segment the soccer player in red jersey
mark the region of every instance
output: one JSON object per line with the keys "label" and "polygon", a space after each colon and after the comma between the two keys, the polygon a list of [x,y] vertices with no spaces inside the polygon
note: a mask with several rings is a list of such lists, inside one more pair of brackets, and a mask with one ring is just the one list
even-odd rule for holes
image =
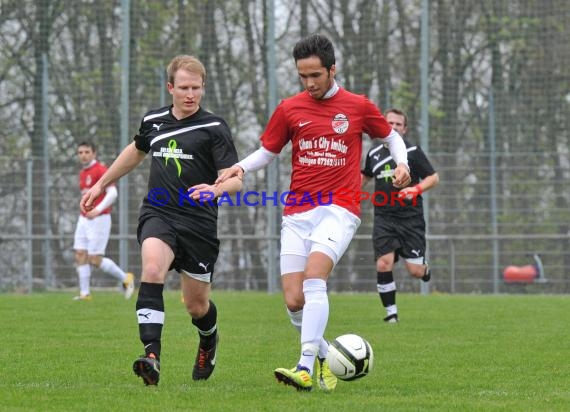
{"label": "soccer player in red jersey", "polygon": [[[77,300],[91,300],[90,281],[92,267],[98,268],[122,282],[125,298],[130,298],[134,290],[134,275],[123,271],[113,260],[104,256],[106,247],[109,239],[111,227],[111,206],[117,198],[117,191],[115,186],[109,186],[104,194],[98,197],[95,202],[92,210],[86,213],[81,212],[76,227],[74,238],[75,262],[79,281],[80,294],[73,299]],[[79,183],[82,194],[88,191],[108,169],[96,159],[96,146],[91,142],[81,142],[78,146],[77,152],[82,168],[79,175]]]}
{"label": "soccer player in red jersey", "polygon": [[324,338],[329,312],[327,289],[327,278],[347,248],[360,223],[360,163],[362,151],[362,133],[381,139],[388,147],[397,164],[394,174],[394,184],[399,187],[407,186],[410,178],[405,145],[401,137],[387,122],[378,108],[365,96],[353,94],[338,85],[335,80],[336,73],[334,47],[328,38],[317,33],[298,42],[294,47],[293,55],[300,80],[305,88],[303,92],[282,101],[273,113],[261,138],[261,148],[227,170],[218,178],[217,183],[236,175],[242,179],[244,173],[261,169],[271,162],[290,141],[292,145],[292,177],[282,223],[280,262],[283,294],[290,320],[301,333],[301,354],[297,365],[293,369],[279,368],[275,370],[276,379],[299,390],[312,390],[314,375],[321,389],[331,391],[336,387],[336,379],[330,371],[326,362],[328,344]]}

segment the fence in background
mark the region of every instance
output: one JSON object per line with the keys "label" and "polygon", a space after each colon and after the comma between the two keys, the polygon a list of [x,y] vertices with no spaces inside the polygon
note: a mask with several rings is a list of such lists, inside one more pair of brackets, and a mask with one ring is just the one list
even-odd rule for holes
{"label": "fence in background", "polygon": [[[76,144],[91,139],[98,145],[100,159],[109,164],[135,133],[145,112],[171,102],[165,86],[165,66],[175,54],[194,54],[204,62],[208,73],[203,106],[227,119],[241,159],[259,146],[258,137],[278,100],[296,93],[301,88],[290,51],[300,38],[315,31],[328,35],[336,46],[336,78],[341,86],[368,97],[384,109],[394,105],[408,113],[409,140],[422,145],[440,175],[441,185],[427,195],[430,260],[435,273],[430,290],[461,293],[538,292],[565,293],[570,291],[570,112],[570,2],[561,0],[468,1],[464,0],[349,0],[325,2],[321,0],[161,1],[122,0],[97,1],[3,0],[0,4],[0,242],[0,291],[20,290],[68,287],[76,285],[71,238],[78,213]],[[278,208],[248,207],[223,207],[220,213],[219,234],[224,243],[217,267],[217,288],[273,290],[278,286]],[[136,273],[139,269],[138,245],[135,240],[138,206],[147,189],[146,164],[121,181],[119,200],[113,211],[114,237],[108,248],[109,255]],[[332,290],[373,290],[375,274],[370,237],[372,230],[372,205],[365,203],[360,231],[330,280]],[[246,189],[286,191],[290,174],[290,148],[286,148],[273,168],[246,176]],[[547,283],[508,286],[500,281],[501,269],[510,264],[525,265],[536,252],[543,257]],[[419,284],[400,272],[397,277],[401,290],[418,290]],[[93,280],[103,286],[110,280],[96,275]]]}
{"label": "fence in background", "polygon": [[[430,249],[430,264],[433,276],[429,284],[431,292],[448,293],[542,293],[557,294],[570,292],[570,281],[566,275],[568,271],[563,262],[570,257],[570,250],[562,255],[552,252],[560,242],[569,242],[570,235],[535,235],[524,238],[509,236],[460,236],[428,235]],[[18,259],[22,264],[10,274],[4,272],[0,282],[0,289],[26,293],[32,291],[77,288],[77,276],[74,270],[72,248],[73,238],[70,234],[50,238],[51,243],[67,246],[63,261],[49,267],[53,274],[52,285],[47,284],[45,267],[31,268],[29,257],[43,252],[32,250],[34,241],[45,242],[46,237],[26,236],[3,234],[0,239],[5,246],[26,251],[26,259]],[[376,271],[371,250],[370,235],[358,234],[354,239],[349,250],[334,271],[329,281],[329,290],[336,292],[374,292],[376,287]],[[226,263],[236,259],[231,250],[225,250],[220,256],[215,274],[214,289],[249,290],[268,290],[267,278],[252,278],[251,273],[266,271],[267,266],[232,268]],[[532,254],[538,254],[542,259],[544,278],[529,282],[510,283],[503,280],[503,271],[509,265],[522,266],[535,264]],[[407,274],[401,264],[397,264],[395,272],[398,290],[405,292],[420,292],[420,282]],[[96,271],[92,278],[92,285],[96,288],[109,288],[118,286],[114,279]],[[124,239],[114,234],[110,241],[108,256],[117,260],[118,241],[122,240],[135,243],[135,235]],[[129,250],[132,264],[128,269],[140,274],[139,252],[137,248]],[[501,250],[508,250],[513,243],[517,244],[516,250],[496,256],[487,247],[495,241]],[[179,278],[177,272],[171,272],[167,279],[167,286],[174,289],[179,287]],[[235,240],[245,241],[244,236],[221,236],[222,245]],[[535,248],[537,242],[552,247],[548,249]],[[470,249],[461,246],[466,244],[471,245]]]}
{"label": "fence in background", "polygon": [[[555,169],[540,174],[540,164],[549,164],[556,153],[536,155],[498,155],[497,185],[501,188],[491,203],[490,189],[489,154],[474,156],[474,162],[456,162],[447,154],[430,156],[442,178],[441,184],[428,193],[429,211],[428,237],[429,259],[434,275],[429,290],[450,293],[570,293],[570,235],[567,229],[569,210],[557,207],[563,197],[570,196],[567,180],[557,181],[555,176],[562,176],[569,171]],[[73,261],[73,234],[78,216],[78,164],[71,162],[52,167],[49,180],[44,179],[41,160],[0,158],[0,164],[11,167],[12,174],[0,175],[0,205],[9,219],[5,219],[0,237],[0,291],[26,291],[75,287],[77,282]],[[278,276],[271,278],[268,269],[270,258],[267,251],[270,239],[278,243],[278,237],[269,238],[266,232],[265,217],[270,206],[221,206],[218,232],[221,239],[221,252],[216,268],[216,288],[244,290],[274,290],[271,284],[279,286]],[[374,291],[376,274],[371,241],[373,222],[372,203],[364,201],[362,205],[362,223],[355,238],[330,280],[330,289],[336,291]],[[135,238],[139,205],[147,190],[146,184],[148,159],[132,173],[128,215],[128,236],[119,235],[117,229],[118,204],[113,209],[113,234],[107,250],[108,255],[117,261],[121,243],[128,254],[128,270],[140,274],[139,247]],[[503,269],[510,265],[522,266],[533,263],[532,254],[539,254],[542,258],[547,282],[540,284],[505,284],[502,280]],[[51,224],[49,233],[33,234],[33,224],[41,225],[45,218],[45,210],[32,208],[46,193]],[[399,264],[396,271],[399,290],[419,291],[420,283],[406,275]],[[244,190],[264,191],[263,183],[258,183],[256,174],[246,176]],[[100,273],[93,277],[94,286],[113,286],[113,280]],[[559,191],[539,191],[537,187],[560,187]],[[169,276],[170,287],[177,287],[177,276]],[[288,177],[288,170],[284,166],[282,176],[284,182]],[[47,181],[48,191],[43,190]]]}

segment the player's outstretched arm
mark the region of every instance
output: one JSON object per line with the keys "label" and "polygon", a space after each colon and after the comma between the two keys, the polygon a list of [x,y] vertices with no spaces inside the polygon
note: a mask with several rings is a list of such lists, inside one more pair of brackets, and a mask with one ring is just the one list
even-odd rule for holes
{"label": "player's outstretched arm", "polygon": [[80,203],[80,208],[83,213],[86,213],[93,209],[93,205],[95,201],[105,190],[107,186],[116,182],[121,177],[128,173],[144,160],[146,153],[138,150],[133,142],[126,147],[119,155],[95,185],[90,188],[82,197]]}
{"label": "player's outstretched arm", "polygon": [[231,177],[236,176],[240,179],[243,179],[244,172],[256,171],[268,165],[277,155],[277,153],[273,153],[261,146],[260,148],[235,165],[223,172],[218,178],[215,183],[216,185],[222,183]]}
{"label": "player's outstretched arm", "polygon": [[[222,196],[224,193],[227,194],[232,195],[241,190],[243,185],[242,177],[234,176],[221,183],[212,185],[204,184],[195,185],[188,189],[190,197],[194,200],[202,201],[205,200],[209,201]],[[217,172],[221,175],[230,169],[222,169]]]}

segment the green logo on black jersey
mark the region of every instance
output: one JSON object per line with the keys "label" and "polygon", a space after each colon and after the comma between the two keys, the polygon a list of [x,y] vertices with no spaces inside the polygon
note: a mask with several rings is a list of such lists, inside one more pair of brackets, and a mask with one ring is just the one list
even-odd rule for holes
{"label": "green logo on black jersey", "polygon": [[178,173],[178,177],[180,177],[182,172],[182,169],[181,164],[178,158],[178,156],[174,156],[174,153],[176,153],[177,146],[177,142],[173,139],[171,139],[168,144],[168,151],[164,154],[165,162],[165,166],[169,165],[168,164],[168,159],[172,158],[177,168]]}
{"label": "green logo on black jersey", "polygon": [[392,177],[390,171],[391,171],[391,167],[390,164],[386,164],[384,169],[385,173],[384,172],[385,178],[385,182],[389,182]]}

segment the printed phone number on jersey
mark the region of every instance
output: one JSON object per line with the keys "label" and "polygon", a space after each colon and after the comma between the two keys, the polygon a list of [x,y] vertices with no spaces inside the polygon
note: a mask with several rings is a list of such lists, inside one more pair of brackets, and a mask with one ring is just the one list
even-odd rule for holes
{"label": "printed phone number on jersey", "polygon": [[346,158],[327,158],[323,157],[313,158],[308,158],[300,155],[299,159],[299,163],[310,166],[313,165],[321,166],[336,167],[341,167],[346,165]]}

